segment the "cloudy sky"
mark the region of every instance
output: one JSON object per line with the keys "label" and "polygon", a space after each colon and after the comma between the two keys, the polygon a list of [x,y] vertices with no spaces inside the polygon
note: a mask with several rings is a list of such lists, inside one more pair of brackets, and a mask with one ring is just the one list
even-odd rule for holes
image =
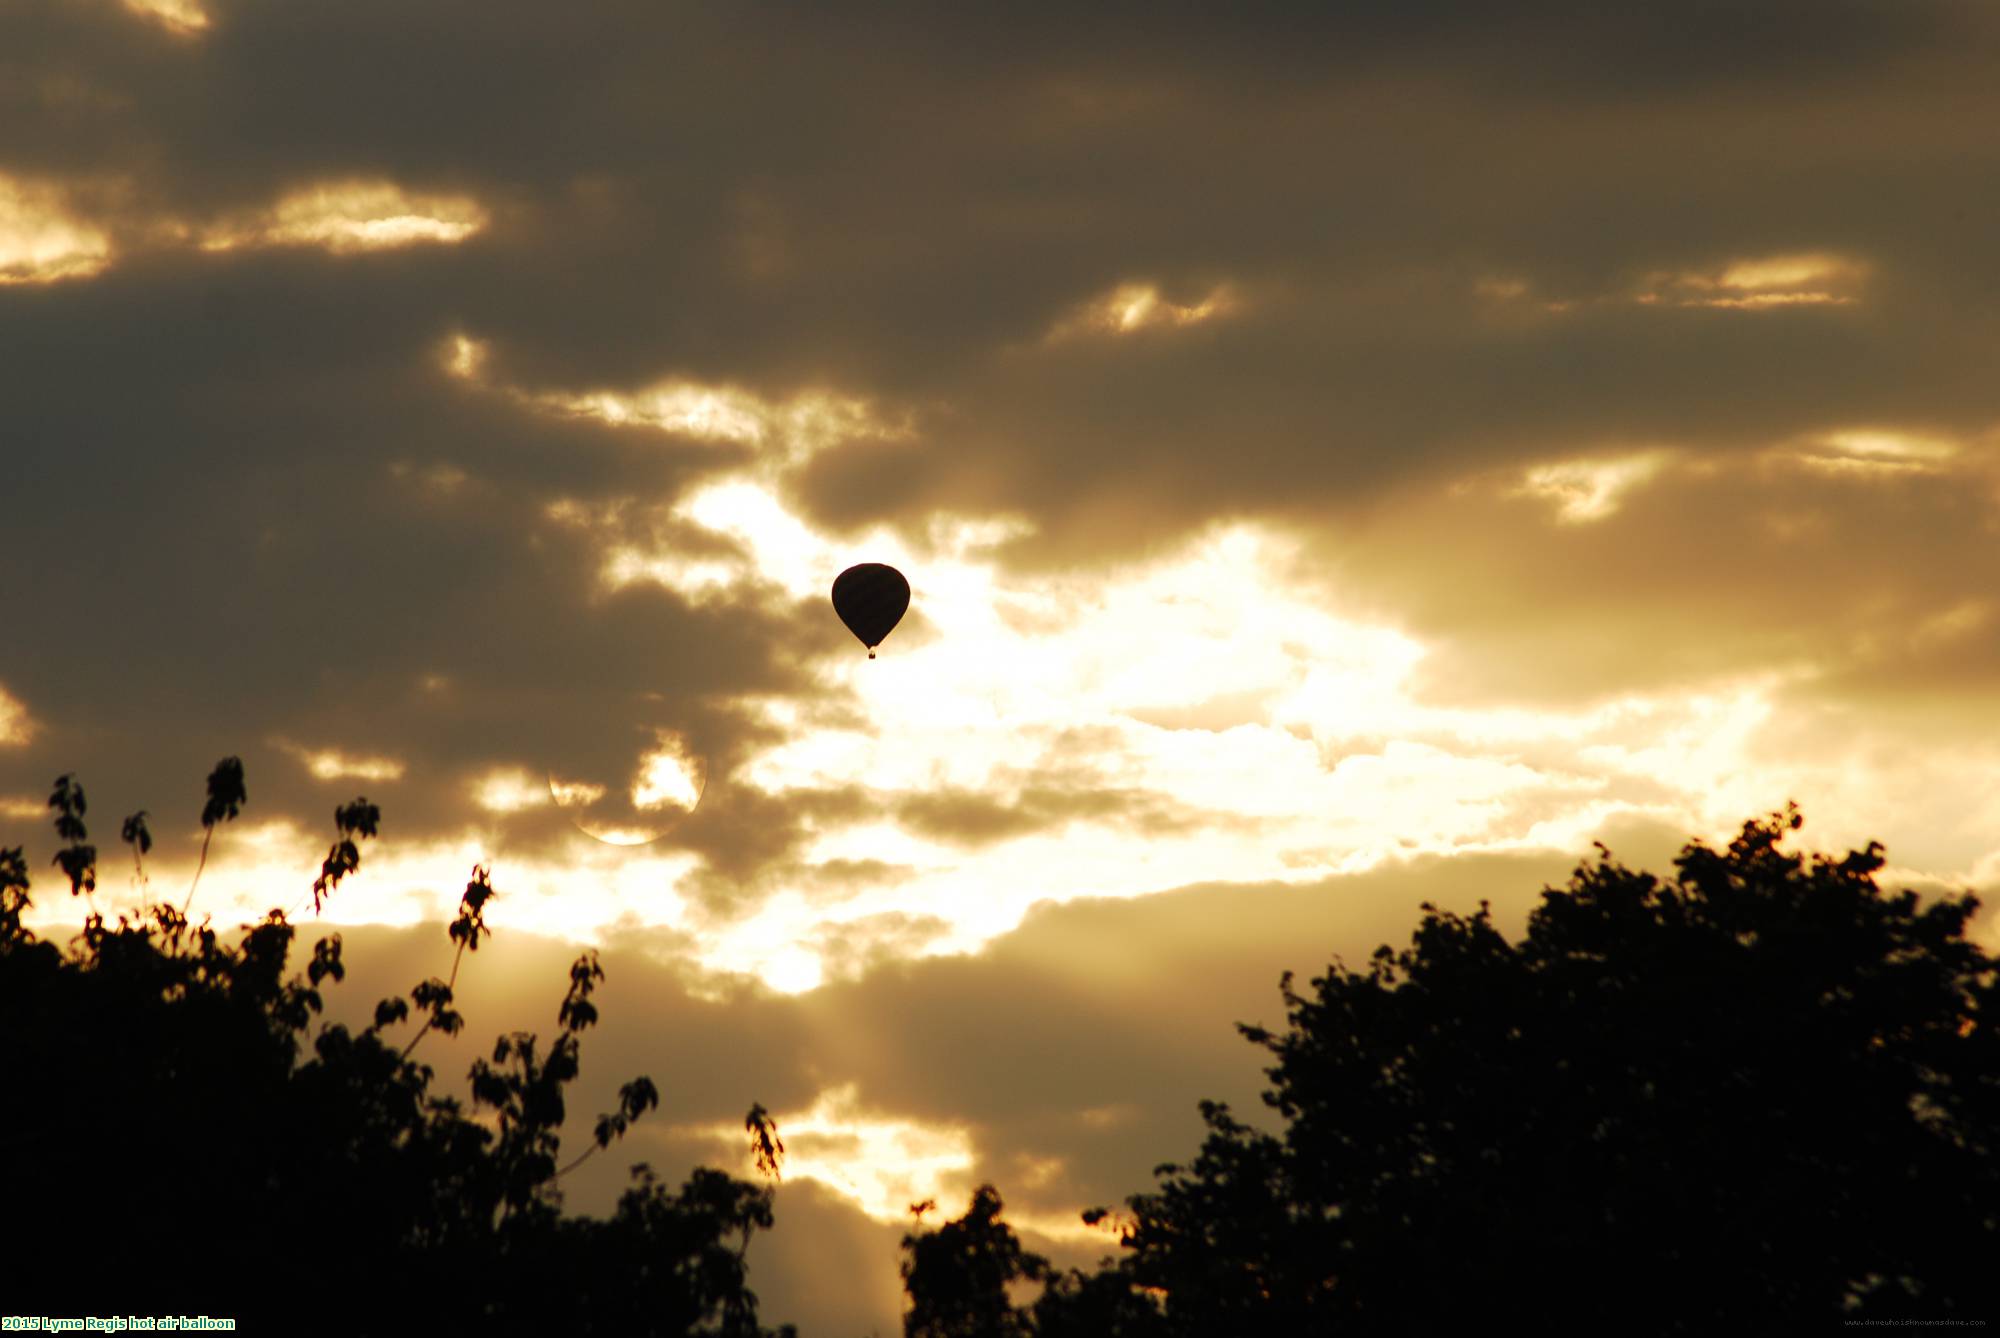
{"label": "cloudy sky", "polygon": [[[1811,847],[1885,841],[1895,880],[1926,889],[2000,883],[2000,248],[2000,12],[1975,0],[1775,0],[1746,5],[1399,2],[932,6],[463,0],[0,0],[0,844],[29,846],[47,926],[81,914],[48,866],[48,783],[78,772],[102,855],[101,905],[139,894],[117,819],[152,814],[151,895],[185,889],[200,842],[201,777],[225,754],[245,759],[250,805],[219,836],[195,906],[226,926],[309,897],[336,804],[367,795],[383,829],[323,916],[348,934],[353,1009],[445,968],[444,920],[475,861],[493,864],[495,940],[464,973],[471,1035],[553,1024],[566,954],[599,944],[612,977],[585,1088],[651,1072],[665,1104],[571,1203],[607,1205],[626,1161],[736,1163],[742,1111],[764,1101],[792,1146],[776,1230],[752,1261],[768,1317],[838,1336],[897,1326],[896,1242],[910,1201],[994,1181],[1037,1246],[1082,1261],[1109,1247],[1075,1213],[1147,1187],[1154,1163],[1192,1154],[1203,1095],[1255,1108],[1259,1060],[1230,1024],[1282,1020],[1276,978],[1405,938],[1423,899],[1519,917],[1599,840],[1639,864],[1797,799]],[[827,602],[834,575],[869,560],[907,573],[913,605],[872,663]],[[430,1056],[455,1077],[483,1041]]]}

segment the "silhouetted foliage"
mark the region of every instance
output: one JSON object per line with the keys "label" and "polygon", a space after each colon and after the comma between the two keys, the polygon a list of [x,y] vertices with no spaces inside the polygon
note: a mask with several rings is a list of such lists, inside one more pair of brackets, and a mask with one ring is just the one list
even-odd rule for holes
{"label": "silhouetted foliage", "polygon": [[[977,1187],[965,1215],[928,1232],[922,1228],[923,1216],[937,1206],[930,1199],[911,1207],[919,1226],[901,1240],[905,1257],[901,1270],[910,1304],[904,1318],[904,1338],[1108,1338],[1165,1333],[1159,1304],[1115,1265],[1093,1273],[1056,1270],[1047,1259],[1024,1248],[1014,1231],[999,1217],[1004,1208],[998,1191],[989,1184]],[[1016,1304],[1012,1296],[1024,1284],[1041,1282],[1041,1292],[1031,1305]],[[1093,1225],[1106,1214],[1098,1208],[1083,1215]]]}
{"label": "silhouetted foliage", "polygon": [[1011,1305],[1007,1287],[1018,1280],[1037,1281],[1048,1276],[1048,1261],[1022,1248],[1014,1231],[999,1219],[1004,1204],[991,1184],[977,1188],[965,1215],[928,1232],[921,1230],[922,1216],[936,1206],[931,1200],[911,1207],[920,1229],[902,1239],[907,1257],[901,1269],[911,1306],[904,1318],[904,1338],[1025,1338],[1033,1332],[1030,1320]]}
{"label": "silhouetted foliage", "polygon": [[[9,1314],[204,1314],[235,1317],[245,1331],[279,1334],[560,1333],[772,1338],[758,1323],[744,1256],[753,1232],[771,1227],[771,1189],[702,1168],[674,1193],[641,1164],[610,1219],[565,1217],[556,1183],[565,1087],[580,1071],[580,1032],[598,1020],[589,996],[604,974],[593,953],[576,961],[547,1052],[532,1033],[508,1035],[472,1071],[472,1107],[491,1109],[488,1124],[430,1089],[432,1070],[409,1057],[425,1030],[457,1031],[463,1020],[450,1007],[459,957],[484,935],[490,871],[475,868],[451,928],[453,975],[378,1004],[370,1027],[313,1026],[324,982],[344,977],[339,935],[319,939],[301,977],[284,975],[295,929],[276,909],[232,946],[165,903],[120,916],[114,928],[94,912],[66,951],[22,925],[31,901],[24,854],[0,849],[0,1064],[10,1098],[0,1106],[5,1195],[17,1226],[5,1262]],[[55,860],[77,893],[95,885],[82,787],[66,775],[50,800],[65,849]],[[377,834],[378,808],[361,799],[336,811],[339,834],[314,890],[322,898],[359,865],[359,841]],[[591,1152],[607,1146],[659,1099],[644,1076],[623,1086],[617,1110],[597,1118]],[[205,829],[235,816],[245,799],[241,764],[230,758],[210,777]],[[776,1131],[759,1105],[749,1121],[753,1147],[775,1175]],[[382,1034],[408,1020],[413,1003],[426,1023],[400,1052]],[[151,848],[142,813],[124,825],[136,860]]]}
{"label": "silhouetted foliage", "polygon": [[186,915],[206,864],[215,829],[220,823],[234,820],[247,800],[243,764],[234,756],[221,759],[206,780],[207,797],[200,819],[204,832],[203,840],[195,874],[182,907],[182,914]]}
{"label": "silhouetted foliage", "polygon": [[87,843],[87,829],[83,819],[88,807],[85,793],[73,774],[65,774],[57,779],[47,805],[56,812],[54,823],[58,837],[68,843],[56,855],[53,862],[70,881],[72,895],[87,895],[95,891],[95,847]]}
{"label": "silhouetted foliage", "polygon": [[[1335,964],[1301,996],[1284,977],[1287,1030],[1239,1029],[1277,1058],[1265,1100],[1285,1121],[1281,1137],[1250,1128],[1216,1102],[1201,1105],[1209,1135],[1193,1163],[1159,1167],[1159,1189],[1130,1199],[1121,1257],[1093,1274],[1051,1280],[1040,1306],[1015,1312],[1011,1327],[938,1328],[935,1333],[1175,1335],[1533,1331],[1647,1333],[1783,1332],[1856,1318],[1984,1318],[2000,1311],[2000,1011],[1994,959],[1963,937],[1977,901],[1881,892],[1881,847],[1808,861],[1777,846],[1801,822],[1795,809],[1746,826],[1724,852],[1691,843],[1668,881],[1615,864],[1606,850],[1543,899],[1518,944],[1495,930],[1485,904],[1469,918],[1429,906],[1408,950],[1379,949],[1363,971]],[[944,1232],[906,1242],[911,1298],[976,1288],[1009,1258],[1003,1222],[968,1214],[977,1261],[933,1246]]]}

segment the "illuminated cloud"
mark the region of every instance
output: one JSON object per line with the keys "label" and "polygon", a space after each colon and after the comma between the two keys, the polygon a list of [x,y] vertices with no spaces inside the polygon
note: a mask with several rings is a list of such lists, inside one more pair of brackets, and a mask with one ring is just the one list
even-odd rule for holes
{"label": "illuminated cloud", "polygon": [[123,0],[124,7],[134,15],[153,22],[178,36],[194,36],[206,32],[212,25],[212,18],[198,0]]}
{"label": "illuminated cloud", "polygon": [[559,804],[585,806],[595,803],[605,797],[610,787],[590,782],[558,779],[550,779],[548,789],[553,800]]}
{"label": "illuminated cloud", "polygon": [[1565,524],[1587,523],[1606,519],[1617,511],[1622,496],[1657,475],[1671,459],[1670,451],[1653,450],[1604,459],[1574,459],[1533,466],[1526,470],[1520,483],[1509,495],[1545,498],[1556,503],[1558,519]]}
{"label": "illuminated cloud", "polygon": [[788,892],[747,920],[702,929],[700,959],[715,969],[753,973],[779,989],[804,989],[817,973],[792,947],[826,939],[848,918],[899,913],[950,926],[911,945],[922,954],[969,951],[1015,925],[1033,901],[1127,895],[1207,877],[1291,880],[1364,869],[1414,853],[1573,846],[1622,813],[1672,810],[1708,822],[1732,803],[1761,804],[1770,777],[1752,766],[1752,742],[1781,683],[1624,699],[1580,712],[1424,706],[1411,695],[1426,652],[1403,636],[1336,618],[1281,579],[1291,551],[1277,536],[1243,526],[1096,589],[1012,587],[990,566],[929,561],[917,583],[923,613],[940,635],[863,665],[829,665],[864,711],[852,728],[813,727],[775,703],[765,714],[787,737],[753,755],[733,779],[791,803],[830,793],[865,793],[864,817],[814,827],[799,856],[807,866],[878,860],[897,870],[895,881],[855,888],[837,912]]}
{"label": "illuminated cloud", "polygon": [[[1006,517],[967,518],[941,513],[931,514],[925,527],[927,547],[921,555],[899,538],[880,530],[847,539],[823,533],[789,507],[759,469],[723,475],[693,489],[658,514],[656,527],[666,535],[649,545],[607,539],[598,578],[603,591],[615,591],[637,583],[658,583],[697,604],[747,586],[775,586],[796,599],[824,598],[835,576],[856,560],[855,553],[864,548],[890,564],[921,564],[931,574],[928,589],[943,598],[954,595],[959,567],[1025,530],[1025,521]],[[629,532],[630,510],[616,505],[593,510],[571,499],[560,499],[547,508],[548,518],[581,531],[620,535]]]}
{"label": "illuminated cloud", "polygon": [[608,550],[600,580],[612,590],[642,579],[657,582],[695,599],[752,579],[774,582],[800,597],[830,581],[846,563],[838,547],[788,511],[768,486],[735,475],[692,491],[672,507],[668,518],[689,524],[725,542],[729,558],[683,553],[670,548],[649,552],[627,545]]}
{"label": "illuminated cloud", "polygon": [[1238,309],[1239,303],[1228,287],[1218,287],[1197,303],[1182,305],[1164,299],[1155,283],[1128,283],[1080,305],[1052,329],[1047,338],[1053,342],[1085,336],[1126,335],[1148,330],[1181,328],[1231,314]]}
{"label": "illuminated cloud", "polygon": [[[480,231],[488,221],[485,210],[466,196],[414,196],[387,182],[326,183],[287,195],[271,208],[202,225],[164,216],[133,225],[152,243],[166,248],[192,243],[209,252],[263,246],[316,246],[338,255],[424,243],[457,243]],[[115,259],[110,234],[72,209],[65,190],[0,174],[0,284],[37,284],[97,276]]]}
{"label": "illuminated cloud", "polygon": [[403,761],[385,756],[356,756],[334,748],[313,749],[287,740],[273,739],[273,745],[294,758],[316,779],[324,781],[352,779],[374,782],[400,781],[407,768]]}
{"label": "illuminated cloud", "polygon": [[517,768],[503,768],[489,772],[473,781],[470,787],[473,802],[485,811],[498,814],[510,814],[545,806],[554,801],[550,786],[545,778]]}
{"label": "illuminated cloud", "polygon": [[0,174],[0,284],[47,284],[69,279],[89,278],[101,272],[113,258],[109,236],[72,212],[61,189]]}
{"label": "illuminated cloud", "polygon": [[[1018,516],[967,517],[936,511],[926,518],[922,551],[880,527],[857,536],[835,536],[818,529],[780,497],[778,486],[754,469],[725,474],[688,492],[661,514],[662,528],[678,528],[679,537],[646,546],[614,541],[606,544],[599,580],[602,589],[614,591],[639,582],[657,583],[697,603],[748,585],[774,586],[796,599],[825,599],[835,577],[865,550],[876,560],[925,572],[926,592],[940,602],[980,597],[977,572],[989,563],[992,549],[1031,528]],[[575,528],[620,533],[626,517],[617,506],[595,513],[571,500],[551,504],[550,517]],[[686,543],[690,533],[706,537],[698,548]]]}
{"label": "illuminated cloud", "polygon": [[704,766],[701,758],[692,754],[684,737],[661,732],[658,747],[641,757],[639,775],[632,792],[633,803],[642,810],[664,806],[692,809],[700,800],[704,781]]}
{"label": "illuminated cloud", "polygon": [[323,183],[290,193],[268,209],[224,220],[201,230],[199,244],[203,250],[222,251],[261,246],[314,246],[339,255],[419,244],[456,244],[484,229],[489,217],[480,203],[466,196],[412,194],[388,181],[351,180]]}
{"label": "illuminated cloud", "polygon": [[459,332],[446,339],[443,359],[445,368],[450,375],[463,380],[478,380],[483,374],[485,366],[490,356],[489,342],[478,340]]}
{"label": "illuminated cloud", "polygon": [[0,685],[0,747],[24,746],[32,740],[38,729],[24,704],[9,693],[4,685]]}
{"label": "illuminated cloud", "polygon": [[[531,857],[496,843],[490,831],[473,828],[447,838],[426,840],[395,834],[401,808],[385,803],[383,837],[362,845],[362,865],[315,914],[311,883],[334,833],[328,812],[307,825],[286,817],[253,822],[249,815],[217,829],[213,851],[201,877],[195,913],[212,915],[218,927],[256,922],[271,908],[286,910],[294,920],[332,925],[408,925],[449,920],[474,865],[492,866],[497,894],[493,923],[522,934],[546,936],[567,944],[595,942],[613,926],[670,926],[686,918],[685,904],[674,890],[696,862],[688,854],[649,847],[621,848],[578,834]],[[190,887],[203,832],[189,820],[184,830],[156,816],[156,847],[146,866],[155,885]],[[40,879],[33,922],[48,927],[76,922],[67,898],[49,897]],[[48,810],[38,804],[30,819],[46,818]],[[252,804],[262,792],[252,777]]]}
{"label": "illuminated cloud", "polygon": [[615,591],[640,582],[655,583],[676,591],[697,603],[712,595],[721,595],[733,590],[746,573],[746,563],[665,554],[649,555],[639,548],[620,546],[607,551],[600,575],[601,584],[606,590]]}
{"label": "illuminated cloud", "polygon": [[1861,478],[1937,474],[1949,470],[1961,457],[1964,449],[1956,442],[1926,435],[1878,429],[1853,429],[1826,434],[1772,451],[1771,458],[1823,474]]}
{"label": "illuminated cloud", "polygon": [[778,995],[798,994],[817,988],[831,976],[821,953],[812,946],[814,939],[826,936],[821,912],[813,907],[809,898],[796,891],[784,891],[770,898],[753,914],[719,927],[694,932],[691,937],[694,959],[706,970],[754,979]]}
{"label": "illuminated cloud", "polygon": [[[1740,291],[1793,291],[1828,282],[1848,281],[1859,277],[1862,271],[1859,266],[1838,256],[1814,253],[1774,256],[1731,263],[1714,281],[1714,286]],[[1690,278],[1685,282],[1698,283],[1702,281]]]}
{"label": "illuminated cloud", "polygon": [[1639,303],[1754,311],[1797,306],[1847,306],[1858,301],[1857,290],[1867,275],[1867,266],[1846,257],[1825,253],[1797,253],[1734,261],[1716,271],[1657,272],[1648,277],[1642,290],[1632,299]]}
{"label": "illuminated cloud", "polygon": [[1486,275],[1473,282],[1472,291],[1478,299],[1502,309],[1528,300],[1544,312],[1560,315],[1622,307],[1737,310],[1750,312],[1799,307],[1844,307],[1856,304],[1871,267],[1856,259],[1831,253],[1804,252],[1735,260],[1712,269],[1652,270],[1631,287],[1541,296],[1535,282],[1518,275]]}
{"label": "illuminated cloud", "polygon": [[783,400],[767,399],[737,386],[704,384],[674,377],[633,391],[596,390],[584,391],[532,390],[488,383],[486,375],[491,358],[491,344],[460,332],[446,340],[440,360],[450,376],[498,392],[539,412],[598,421],[615,427],[648,429],[703,441],[756,447],[765,471],[795,466],[828,447],[859,437],[890,440],[908,437],[912,431],[907,420],[886,419],[869,399],[817,390],[802,391]]}
{"label": "illuminated cloud", "polygon": [[601,420],[612,425],[645,427],[706,440],[757,444],[765,438],[765,416],[753,398],[728,388],[712,388],[676,381],[628,395],[605,392],[569,395],[548,393],[534,398],[537,405],[554,411]]}

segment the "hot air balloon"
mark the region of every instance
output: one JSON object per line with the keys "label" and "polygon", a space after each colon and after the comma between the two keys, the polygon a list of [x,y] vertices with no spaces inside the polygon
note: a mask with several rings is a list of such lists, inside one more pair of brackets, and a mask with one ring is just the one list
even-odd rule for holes
{"label": "hot air balloon", "polygon": [[905,577],[893,567],[878,563],[864,563],[845,569],[834,581],[831,594],[834,607],[843,622],[869,650],[869,659],[875,658],[873,648],[881,643],[901,619],[908,607],[912,591]]}

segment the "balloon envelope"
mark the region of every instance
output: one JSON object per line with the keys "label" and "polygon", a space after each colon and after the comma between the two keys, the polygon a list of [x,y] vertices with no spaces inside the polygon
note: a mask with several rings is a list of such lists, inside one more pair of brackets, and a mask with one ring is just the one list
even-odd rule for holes
{"label": "balloon envelope", "polygon": [[895,568],[879,563],[864,563],[845,569],[835,580],[832,587],[832,602],[842,621],[871,652],[898,623],[908,607],[911,593],[907,580]]}

